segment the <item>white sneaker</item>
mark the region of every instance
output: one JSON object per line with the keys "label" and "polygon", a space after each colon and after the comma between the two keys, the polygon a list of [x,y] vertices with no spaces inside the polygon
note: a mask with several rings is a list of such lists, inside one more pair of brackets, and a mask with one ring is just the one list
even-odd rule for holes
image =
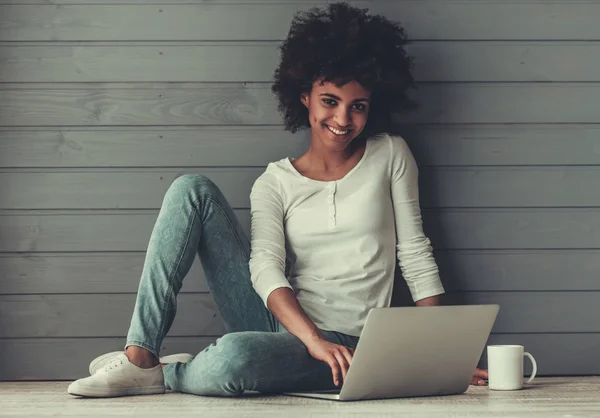
{"label": "white sneaker", "polygon": [[89,377],[77,380],[70,384],[67,390],[69,394],[77,396],[96,397],[113,397],[139,395],[160,394],[165,393],[164,378],[161,365],[160,364],[150,369],[146,369],[140,368],[131,363],[124,353],[120,353],[106,364],[104,368],[100,369],[93,375]]}
{"label": "white sneaker", "polygon": [[[97,357],[89,363],[89,370],[90,376],[94,374],[99,370],[103,368],[114,358],[119,355],[123,353],[123,351],[117,351],[113,352],[110,352]],[[186,353],[178,353],[176,354],[160,357],[159,361],[163,364],[175,363],[177,362],[186,363],[194,357],[190,354]]]}

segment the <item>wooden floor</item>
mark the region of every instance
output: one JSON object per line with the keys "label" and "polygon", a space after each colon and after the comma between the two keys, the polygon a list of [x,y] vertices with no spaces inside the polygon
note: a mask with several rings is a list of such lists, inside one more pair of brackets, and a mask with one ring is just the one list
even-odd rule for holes
{"label": "wooden floor", "polygon": [[600,377],[569,377],[565,378],[541,378],[524,390],[509,392],[490,391],[487,387],[471,387],[465,394],[453,396],[351,402],[345,403],[284,396],[269,396],[251,395],[235,399],[212,398],[174,393],[160,395],[105,399],[84,399],[70,396],[65,392],[69,382],[0,382],[0,416],[71,416],[102,417],[109,416],[180,417],[282,417],[286,418],[307,417],[458,417],[600,417]]}

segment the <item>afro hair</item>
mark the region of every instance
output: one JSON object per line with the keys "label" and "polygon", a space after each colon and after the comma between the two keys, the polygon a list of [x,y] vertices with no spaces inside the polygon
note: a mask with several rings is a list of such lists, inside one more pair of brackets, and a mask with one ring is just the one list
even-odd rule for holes
{"label": "afro hair", "polygon": [[414,108],[416,104],[407,95],[408,90],[415,87],[411,71],[413,63],[404,48],[407,43],[404,28],[382,16],[367,14],[368,10],[353,7],[344,2],[331,4],[322,9],[314,8],[307,11],[300,11],[295,14],[287,37],[280,46],[281,58],[280,63],[274,74],[272,89],[278,100],[278,108],[284,118],[285,130],[295,133],[299,129],[310,127],[307,108],[300,102],[300,94],[311,91],[314,81],[331,82],[340,87],[354,79],[371,93],[371,102],[368,121],[364,131],[364,135],[372,135],[390,130],[392,123],[392,114]]}

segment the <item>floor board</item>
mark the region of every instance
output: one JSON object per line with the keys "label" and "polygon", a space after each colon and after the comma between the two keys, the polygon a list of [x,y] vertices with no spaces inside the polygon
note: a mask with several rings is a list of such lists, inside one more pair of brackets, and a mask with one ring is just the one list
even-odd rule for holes
{"label": "floor board", "polygon": [[176,393],[160,395],[105,399],[84,399],[70,396],[65,392],[69,382],[0,382],[0,416],[71,416],[104,417],[108,416],[181,417],[283,417],[287,418],[314,417],[452,417],[596,417],[600,416],[600,377],[539,378],[524,390],[508,392],[491,391],[486,387],[471,387],[465,394],[453,396],[366,401],[342,403],[285,396],[275,396],[249,395],[235,399],[203,397]]}

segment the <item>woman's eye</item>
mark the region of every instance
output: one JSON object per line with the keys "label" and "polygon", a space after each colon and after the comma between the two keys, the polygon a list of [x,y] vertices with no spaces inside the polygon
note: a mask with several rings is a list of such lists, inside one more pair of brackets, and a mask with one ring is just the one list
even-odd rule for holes
{"label": "woman's eye", "polygon": [[[366,105],[365,105],[361,103],[357,103],[352,106],[357,110],[362,112],[366,110]],[[335,100],[331,99],[322,99],[323,103],[324,103],[329,106],[333,106],[337,104],[337,103]]]}

